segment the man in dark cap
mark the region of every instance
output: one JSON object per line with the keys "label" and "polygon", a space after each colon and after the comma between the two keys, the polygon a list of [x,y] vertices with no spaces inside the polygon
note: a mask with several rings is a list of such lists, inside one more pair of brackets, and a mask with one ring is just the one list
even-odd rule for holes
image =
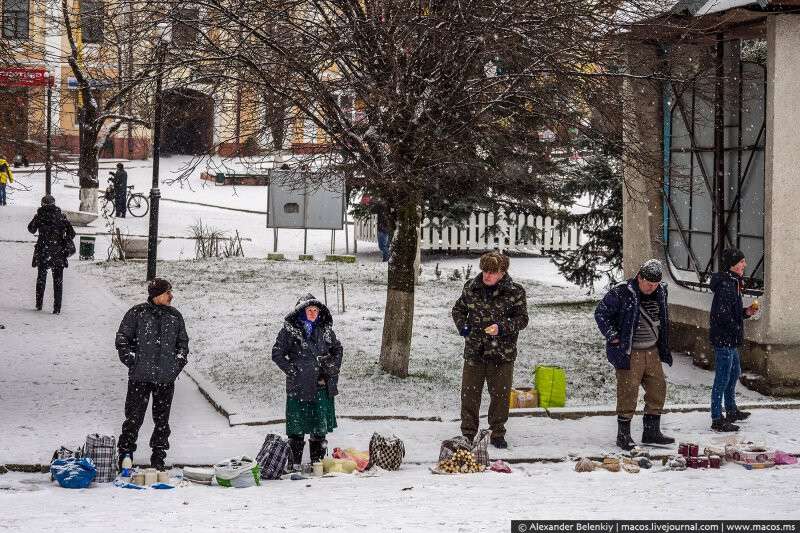
{"label": "man in dark cap", "polygon": [[[746,420],[751,413],[738,410],[735,400],[735,388],[741,371],[739,349],[743,342],[743,321],[753,316],[758,308],[755,303],[745,309],[742,300],[744,270],[747,265],[744,254],[735,247],[723,251],[719,272],[713,274],[710,283],[711,289],[714,295],[710,315],[710,342],[714,348],[715,358],[715,377],[712,389],[711,407],[712,429],[721,432],[734,432],[740,428],[734,422]],[[724,395],[726,416],[722,418],[722,401]]]}
{"label": "man in dark cap", "polygon": [[611,289],[597,306],[595,318],[600,331],[606,340],[607,358],[616,368],[617,388],[617,416],[618,424],[617,445],[627,451],[636,446],[630,434],[631,421],[636,409],[639,387],[644,388],[645,412],[643,419],[642,444],[666,445],[674,443],[674,439],[661,434],[660,421],[666,395],[666,383],[662,367],[662,362],[672,366],[672,358],[668,345],[669,323],[667,304],[667,286],[661,282],[663,276],[661,262],[651,259],[642,264],[636,277],[618,285]]}
{"label": "man in dark cap", "polygon": [[63,281],[63,270],[68,267],[68,257],[75,252],[74,238],[76,234],[71,224],[57,205],[53,196],[47,195],[42,198],[40,207],[28,226],[29,233],[38,234],[32,261],[32,267],[37,268],[36,293],[36,309],[40,311],[43,305],[48,269],[52,272],[54,299],[53,314],[60,314],[62,305]]}
{"label": "man in dark cap", "polygon": [[148,301],[135,306],[126,313],[117,332],[115,344],[120,359],[128,369],[128,385],[125,406],[125,419],[118,443],[120,464],[126,455],[132,456],[137,447],[138,432],[144,420],[150,396],[153,397],[152,413],[154,428],[150,441],[152,452],[150,465],[160,470],[165,470],[166,451],[169,447],[168,438],[170,434],[169,419],[175,381],[187,362],[189,340],[182,315],[171,304],[173,297],[171,284],[164,279],[156,278],[148,284]]}

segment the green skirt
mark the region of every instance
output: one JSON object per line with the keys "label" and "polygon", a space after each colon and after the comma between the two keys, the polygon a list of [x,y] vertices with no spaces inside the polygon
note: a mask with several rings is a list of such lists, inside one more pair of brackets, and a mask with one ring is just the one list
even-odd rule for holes
{"label": "green skirt", "polygon": [[325,435],[333,431],[337,426],[335,412],[334,398],[329,396],[326,388],[322,387],[317,390],[316,400],[312,401],[305,401],[287,397],[286,406],[286,435],[301,435],[305,434],[316,435]]}

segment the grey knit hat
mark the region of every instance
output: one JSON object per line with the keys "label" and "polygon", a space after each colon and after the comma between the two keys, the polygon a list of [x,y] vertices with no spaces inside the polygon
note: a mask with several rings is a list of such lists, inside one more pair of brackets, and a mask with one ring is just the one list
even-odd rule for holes
{"label": "grey knit hat", "polygon": [[661,262],[656,259],[650,259],[643,263],[640,267],[638,274],[644,280],[651,282],[660,282],[663,277],[663,268]]}

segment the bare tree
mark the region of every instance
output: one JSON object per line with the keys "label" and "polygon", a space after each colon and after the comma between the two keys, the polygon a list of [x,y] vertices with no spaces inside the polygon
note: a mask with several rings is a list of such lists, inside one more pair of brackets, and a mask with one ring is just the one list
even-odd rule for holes
{"label": "bare tree", "polygon": [[242,82],[267,95],[262,128],[282,128],[304,122],[328,143],[329,151],[304,155],[304,164],[321,170],[315,174],[323,182],[327,173],[343,173],[392,207],[394,227],[380,365],[398,377],[408,375],[414,309],[415,259],[422,210],[467,202],[489,209],[505,208],[535,214],[546,213],[565,196],[552,144],[539,140],[544,128],[558,133],[563,146],[578,134],[593,138],[603,134],[589,127],[589,110],[618,112],[622,107],[619,78],[624,76],[624,52],[618,39],[629,23],[661,9],[659,1],[622,4],[616,0],[577,0],[569,2],[498,0],[201,0],[202,22],[196,28],[204,37],[183,59],[216,71],[223,83]]}
{"label": "bare tree", "polygon": [[[80,99],[77,121],[79,130],[79,153],[78,174],[81,191],[81,210],[97,211],[96,192],[98,185],[98,158],[102,149],[125,123],[130,130],[132,123],[150,127],[150,121],[146,113],[149,84],[156,69],[156,62],[151,60],[153,35],[157,17],[142,10],[134,16],[134,4],[130,2],[81,2],[77,13],[67,0],[61,0],[61,20],[68,45],[64,53],[67,62],[76,81]],[[98,45],[90,49],[87,43]],[[134,63],[134,49],[138,60]],[[109,63],[117,68],[109,69]]]}

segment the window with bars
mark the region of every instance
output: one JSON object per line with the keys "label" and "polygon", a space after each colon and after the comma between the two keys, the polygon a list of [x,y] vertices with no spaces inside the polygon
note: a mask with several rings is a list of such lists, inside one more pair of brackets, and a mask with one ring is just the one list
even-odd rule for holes
{"label": "window with bars", "polygon": [[176,17],[177,19],[172,29],[172,40],[174,45],[178,47],[189,47],[197,44],[199,39],[199,9],[195,8],[182,8],[177,10]]}
{"label": "window with bars", "polygon": [[16,39],[20,40],[29,38],[30,9],[29,0],[3,0],[2,5],[2,34],[4,39]]}
{"label": "window with bars", "polygon": [[80,19],[81,39],[84,44],[102,44],[104,37],[103,19],[104,17],[104,7],[103,0],[80,0]]}
{"label": "window with bars", "polygon": [[764,269],[764,202],[766,125],[765,121],[766,69],[763,65],[741,60],[739,40],[721,41],[716,45],[724,49],[712,48],[717,58],[715,75],[696,78],[684,84],[667,83],[664,90],[665,108],[665,241],[672,264],[685,274],[678,281],[697,288],[705,288],[712,273],[718,269],[722,250],[731,247],[740,248],[749,261],[745,276],[749,289],[763,289]]}

